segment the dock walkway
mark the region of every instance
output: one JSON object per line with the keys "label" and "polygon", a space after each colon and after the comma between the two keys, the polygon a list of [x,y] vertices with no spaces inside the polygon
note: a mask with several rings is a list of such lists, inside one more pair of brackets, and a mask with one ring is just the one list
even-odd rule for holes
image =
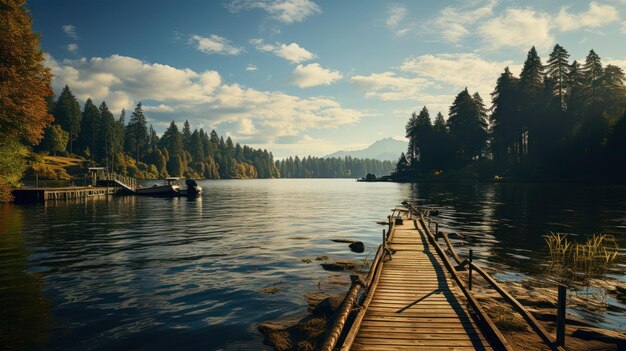
{"label": "dock walkway", "polygon": [[375,280],[369,293],[370,297],[354,324],[348,335],[347,340],[353,339],[350,350],[489,350],[493,349],[469,314],[466,302],[449,276],[436,252],[429,243],[422,223],[405,217],[402,224],[395,224],[388,238],[388,247],[393,253],[391,260],[387,257],[379,275]]}

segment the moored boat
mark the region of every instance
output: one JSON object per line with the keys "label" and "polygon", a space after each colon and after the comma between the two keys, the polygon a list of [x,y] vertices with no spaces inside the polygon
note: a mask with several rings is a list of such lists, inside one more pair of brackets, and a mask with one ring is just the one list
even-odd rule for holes
{"label": "moored boat", "polygon": [[165,183],[161,185],[155,184],[149,187],[140,187],[136,188],[135,193],[138,195],[161,196],[179,196],[180,186],[180,177],[169,177],[165,179]]}

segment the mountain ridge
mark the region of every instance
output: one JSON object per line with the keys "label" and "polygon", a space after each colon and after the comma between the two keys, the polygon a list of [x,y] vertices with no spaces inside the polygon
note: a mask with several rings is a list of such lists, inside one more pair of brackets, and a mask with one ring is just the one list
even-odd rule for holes
{"label": "mountain ridge", "polygon": [[375,159],[383,161],[387,160],[390,161],[397,161],[401,153],[406,151],[408,146],[408,142],[387,137],[376,141],[364,149],[356,150],[341,150],[324,156],[324,158],[328,158],[337,157],[342,158],[348,156],[359,158],[366,158]]}

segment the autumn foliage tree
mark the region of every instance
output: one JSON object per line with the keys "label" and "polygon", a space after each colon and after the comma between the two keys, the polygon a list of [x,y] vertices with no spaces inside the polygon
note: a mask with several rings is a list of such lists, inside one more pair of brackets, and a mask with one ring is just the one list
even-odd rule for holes
{"label": "autumn foliage tree", "polygon": [[0,154],[4,156],[0,158],[0,200],[6,200],[10,198],[9,187],[17,185],[25,167],[25,146],[38,144],[42,137],[44,129],[53,119],[49,112],[45,97],[53,94],[50,87],[51,75],[49,69],[43,65],[44,56],[39,46],[39,37],[32,31],[32,20],[25,5],[25,0],[3,0],[0,6],[0,61]]}

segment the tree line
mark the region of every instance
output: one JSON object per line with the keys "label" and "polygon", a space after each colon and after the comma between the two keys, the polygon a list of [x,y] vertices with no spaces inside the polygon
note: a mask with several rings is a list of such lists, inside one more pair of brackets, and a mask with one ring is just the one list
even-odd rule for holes
{"label": "tree line", "polygon": [[79,154],[116,172],[141,179],[153,179],[174,176],[211,179],[304,177],[361,177],[370,172],[388,172],[393,168],[389,164],[377,160],[341,159],[301,158],[297,157],[275,162],[272,152],[235,143],[229,136],[225,139],[213,130],[208,134],[201,128],[192,130],[188,121],[184,122],[182,131],[173,120],[161,136],[157,135],[152,125],[148,125],[141,103],[137,104],[127,123],[124,109],[116,119],[104,101],[97,107],[91,99],[87,99],[82,109],[69,87],[65,86],[57,100],[49,99],[49,111],[55,118],[55,123],[46,129],[43,141],[37,149],[41,151]]}
{"label": "tree line", "polygon": [[348,178],[353,177],[360,178],[364,177],[369,173],[377,174],[381,175],[390,173],[394,168],[393,162],[389,161],[382,161],[374,159],[361,159],[348,156],[341,158],[321,158],[308,156],[301,158],[297,156],[287,158],[276,162],[276,166],[283,178]]}
{"label": "tree line", "polygon": [[621,68],[610,64],[603,66],[600,58],[592,49],[582,64],[576,61],[570,63],[568,51],[557,43],[544,66],[534,47],[529,50],[519,77],[514,76],[507,67],[498,78],[488,107],[478,93],[470,94],[467,88],[458,93],[450,107],[447,121],[439,112],[432,123],[427,107],[411,115],[406,126],[406,136],[409,140],[408,153],[402,155],[397,165],[396,177],[408,179],[431,174],[439,174],[445,170],[471,169],[477,172],[485,168],[497,175],[518,178],[582,179],[586,178],[624,180],[626,158],[626,91],[624,85],[624,73]]}

